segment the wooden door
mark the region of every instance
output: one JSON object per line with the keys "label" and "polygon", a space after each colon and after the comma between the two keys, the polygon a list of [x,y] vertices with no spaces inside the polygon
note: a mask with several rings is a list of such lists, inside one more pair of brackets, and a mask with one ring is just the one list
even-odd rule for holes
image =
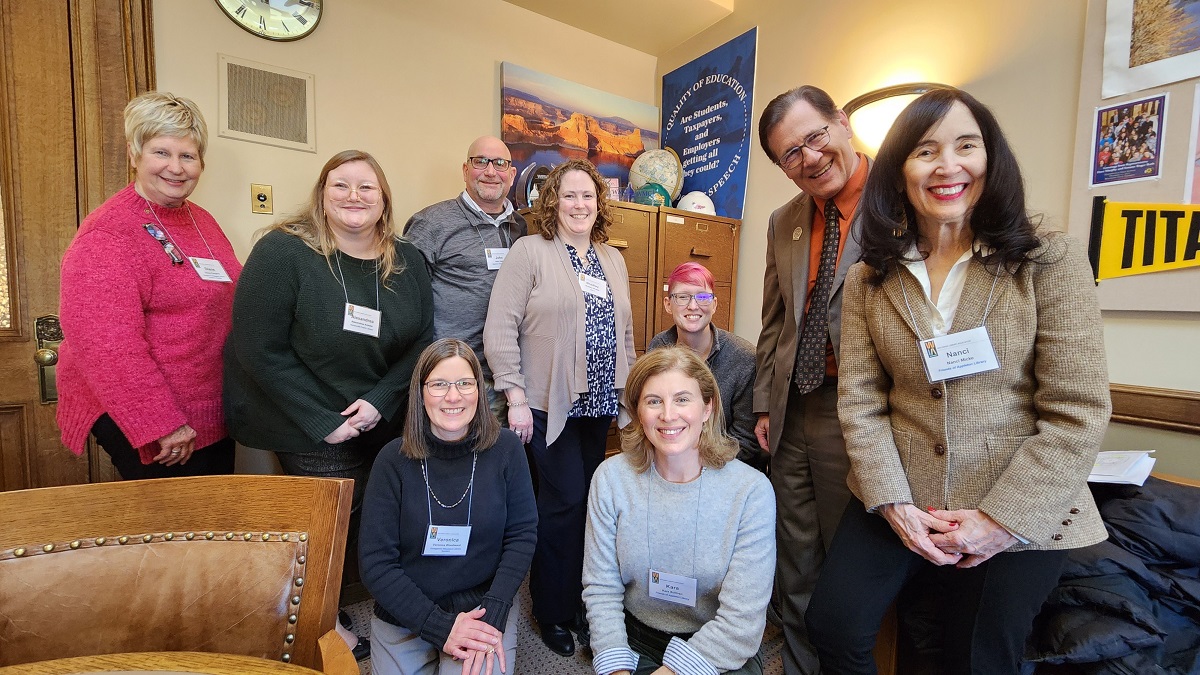
{"label": "wooden door", "polygon": [[[0,491],[112,479],[111,465],[94,451],[78,459],[60,444],[53,402],[45,402],[34,355],[38,348],[37,319],[57,316],[60,260],[82,217],[129,181],[125,157],[121,112],[131,96],[150,87],[153,80],[149,0],[71,0],[67,2],[3,2],[0,6]],[[42,339],[54,338],[53,321],[42,321]]]}

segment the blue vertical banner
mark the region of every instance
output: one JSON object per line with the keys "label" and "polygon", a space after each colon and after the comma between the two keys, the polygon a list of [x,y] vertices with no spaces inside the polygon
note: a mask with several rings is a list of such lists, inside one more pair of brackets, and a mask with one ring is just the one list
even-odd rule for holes
{"label": "blue vertical banner", "polygon": [[757,27],[663,76],[661,115],[663,145],[674,150],[683,164],[685,177],[682,194],[700,190],[713,200],[717,215],[740,219],[743,213],[751,138],[754,80],[756,56]]}

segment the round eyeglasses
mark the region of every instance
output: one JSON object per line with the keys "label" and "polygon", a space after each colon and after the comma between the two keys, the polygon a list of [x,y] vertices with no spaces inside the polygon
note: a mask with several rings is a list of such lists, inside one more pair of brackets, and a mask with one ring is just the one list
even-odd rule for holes
{"label": "round eyeglasses", "polygon": [[424,383],[424,386],[430,395],[439,398],[443,397],[447,395],[451,386],[455,387],[460,395],[468,395],[474,393],[477,389],[477,381],[473,378],[466,378],[455,381],[434,380]]}
{"label": "round eyeglasses", "polygon": [[681,293],[673,293],[669,295],[673,303],[677,306],[683,307],[689,305],[693,299],[700,306],[707,306],[711,304],[715,297],[713,293],[709,292],[695,293],[697,294]]}
{"label": "round eyeglasses", "polygon": [[369,184],[364,184],[357,186],[351,186],[341,182],[338,182],[327,185],[327,190],[331,197],[338,201],[345,201],[349,199],[352,194],[357,194],[359,200],[367,204],[374,204],[378,202],[381,191],[379,187]]}

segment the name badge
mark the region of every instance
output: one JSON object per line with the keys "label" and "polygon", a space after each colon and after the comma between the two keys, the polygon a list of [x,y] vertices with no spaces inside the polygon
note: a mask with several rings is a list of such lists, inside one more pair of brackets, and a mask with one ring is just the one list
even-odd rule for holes
{"label": "name badge", "polygon": [[649,597],[695,608],[696,600],[697,579],[673,574],[651,569],[649,569]]}
{"label": "name badge", "polygon": [[190,257],[189,260],[194,269],[202,280],[218,282],[231,282],[232,280],[224,269],[222,264],[217,259],[211,259],[195,257]]}
{"label": "name badge", "polygon": [[445,557],[466,555],[471,531],[471,526],[430,525],[428,529],[426,540],[422,556],[436,556]]}
{"label": "name badge", "polygon": [[584,292],[603,299],[607,297],[608,286],[604,280],[581,272],[579,276],[580,287]]}
{"label": "name badge", "polygon": [[381,312],[370,308],[346,302],[343,329],[347,331],[366,335],[378,338],[381,321]]}
{"label": "name badge", "polygon": [[985,327],[981,326],[976,328],[930,339],[917,340],[917,344],[930,382],[939,382],[998,369],[999,365]]}
{"label": "name badge", "polygon": [[485,248],[485,257],[488,270],[499,270],[507,255],[510,249],[506,247],[501,248]]}

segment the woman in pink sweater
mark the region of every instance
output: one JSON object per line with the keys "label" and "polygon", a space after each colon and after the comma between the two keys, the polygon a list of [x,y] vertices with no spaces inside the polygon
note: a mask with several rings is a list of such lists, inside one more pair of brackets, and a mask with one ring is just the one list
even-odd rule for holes
{"label": "woman in pink sweater", "polygon": [[124,479],[233,473],[234,444],[226,433],[222,408],[222,348],[230,328],[233,291],[241,266],[221,228],[207,211],[187,201],[203,171],[208,127],[192,100],[152,91],[130,101],[124,112],[129,158],[137,174],[134,181],[85,218],[62,260],[60,313],[65,339],[59,350],[57,418],[64,444],[78,455],[84,451],[89,432],[94,435]]}

